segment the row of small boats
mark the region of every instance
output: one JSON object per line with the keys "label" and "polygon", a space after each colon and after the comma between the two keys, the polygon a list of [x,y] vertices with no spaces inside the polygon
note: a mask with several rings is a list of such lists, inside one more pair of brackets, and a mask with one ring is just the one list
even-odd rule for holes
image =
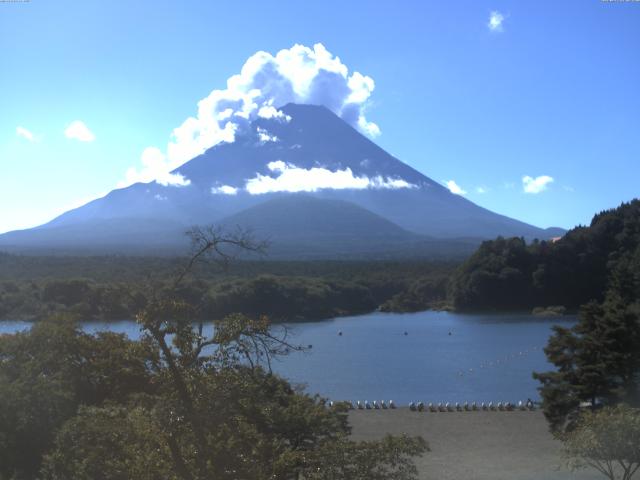
{"label": "row of small boats", "polygon": [[[532,411],[536,408],[534,402],[530,399],[525,402],[520,401],[516,404],[509,402],[487,403],[483,402],[479,403],[474,402],[470,403],[466,402],[462,404],[458,403],[432,403],[426,404],[423,402],[409,402],[409,409],[412,411],[446,412],[479,411]],[[367,410],[396,409],[396,405],[393,400],[386,401],[382,400],[378,401],[375,400],[371,402],[367,401],[362,402],[358,400],[355,404],[349,401],[345,402],[349,409]],[[329,402],[330,407],[334,407],[334,401]]]}
{"label": "row of small boats", "polygon": [[440,403],[436,404],[430,403],[426,405],[422,402],[411,402],[409,405],[410,410],[415,411],[443,412],[482,411],[530,411],[535,410],[535,405],[533,401],[527,400],[526,402],[520,401],[516,404],[509,402],[500,402],[496,403],[490,402],[486,403],[484,402],[478,403],[474,402],[461,404],[457,402],[455,404],[449,403]]}
{"label": "row of small boats", "polygon": [[[343,402],[337,402],[341,404],[345,404],[351,410],[355,409],[364,410],[364,409],[369,410],[373,409],[377,410],[382,409],[396,409],[396,405],[392,399],[387,402],[383,401],[385,400],[375,401],[375,400],[371,402],[367,401],[362,402],[358,400],[355,404],[349,401]],[[336,404],[334,403],[336,402],[330,401],[328,406],[332,407]]]}

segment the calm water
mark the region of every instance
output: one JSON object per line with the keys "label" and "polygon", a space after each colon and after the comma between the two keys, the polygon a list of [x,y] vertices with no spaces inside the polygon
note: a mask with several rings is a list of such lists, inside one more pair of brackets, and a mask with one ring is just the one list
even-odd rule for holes
{"label": "calm water", "polygon": [[[410,401],[440,402],[489,401],[514,401],[538,398],[537,383],[531,376],[531,371],[543,371],[550,368],[542,351],[554,324],[574,322],[570,317],[543,319],[527,315],[466,315],[443,312],[421,312],[413,314],[395,314],[377,313],[355,317],[345,317],[322,322],[288,325],[292,330],[294,343],[313,346],[309,353],[295,353],[274,364],[274,369],[295,383],[305,383],[309,391],[337,400],[393,400],[404,405]],[[108,330],[125,333],[133,339],[139,336],[138,326],[132,321],[111,323],[95,322],[84,325],[86,331]],[[29,324],[22,322],[0,322],[0,334],[28,328]]]}

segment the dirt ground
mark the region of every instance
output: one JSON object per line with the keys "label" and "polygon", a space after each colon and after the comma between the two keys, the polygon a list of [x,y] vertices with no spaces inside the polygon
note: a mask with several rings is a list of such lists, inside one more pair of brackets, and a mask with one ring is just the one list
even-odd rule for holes
{"label": "dirt ground", "polygon": [[406,407],[393,410],[356,410],[351,412],[349,417],[355,439],[366,440],[376,439],[386,434],[396,434],[421,435],[429,444],[431,450],[416,461],[421,479],[448,480],[593,480],[604,478],[599,473],[589,470],[570,472],[563,465],[560,442],[554,439],[548,431],[546,421],[540,411],[529,412],[449,412],[445,413],[413,412]]}

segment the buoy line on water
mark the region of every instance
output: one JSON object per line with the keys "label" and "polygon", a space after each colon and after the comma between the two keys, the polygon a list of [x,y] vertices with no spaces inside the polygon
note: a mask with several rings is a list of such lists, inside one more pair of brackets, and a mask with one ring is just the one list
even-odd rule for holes
{"label": "buoy line on water", "polygon": [[459,378],[465,375],[470,375],[481,370],[485,370],[496,367],[507,365],[511,363],[514,360],[522,358],[532,353],[543,351],[544,347],[538,346],[533,346],[517,352],[513,352],[497,359],[482,362],[474,368],[462,369],[458,370],[456,374]]}

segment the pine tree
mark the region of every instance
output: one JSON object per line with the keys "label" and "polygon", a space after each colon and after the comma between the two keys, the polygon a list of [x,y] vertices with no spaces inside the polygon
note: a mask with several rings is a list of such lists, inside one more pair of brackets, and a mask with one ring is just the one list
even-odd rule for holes
{"label": "pine tree", "polygon": [[637,405],[640,399],[638,388],[640,376],[640,311],[638,304],[637,288],[633,263],[620,262],[610,281],[610,288],[602,305],[592,302],[582,307],[578,323],[570,329],[556,327],[545,351],[549,361],[557,367],[557,371],[533,374],[543,384],[540,388],[545,414],[554,432],[572,428],[578,416],[581,404],[588,404],[592,410],[605,405],[615,405],[621,402]]}

